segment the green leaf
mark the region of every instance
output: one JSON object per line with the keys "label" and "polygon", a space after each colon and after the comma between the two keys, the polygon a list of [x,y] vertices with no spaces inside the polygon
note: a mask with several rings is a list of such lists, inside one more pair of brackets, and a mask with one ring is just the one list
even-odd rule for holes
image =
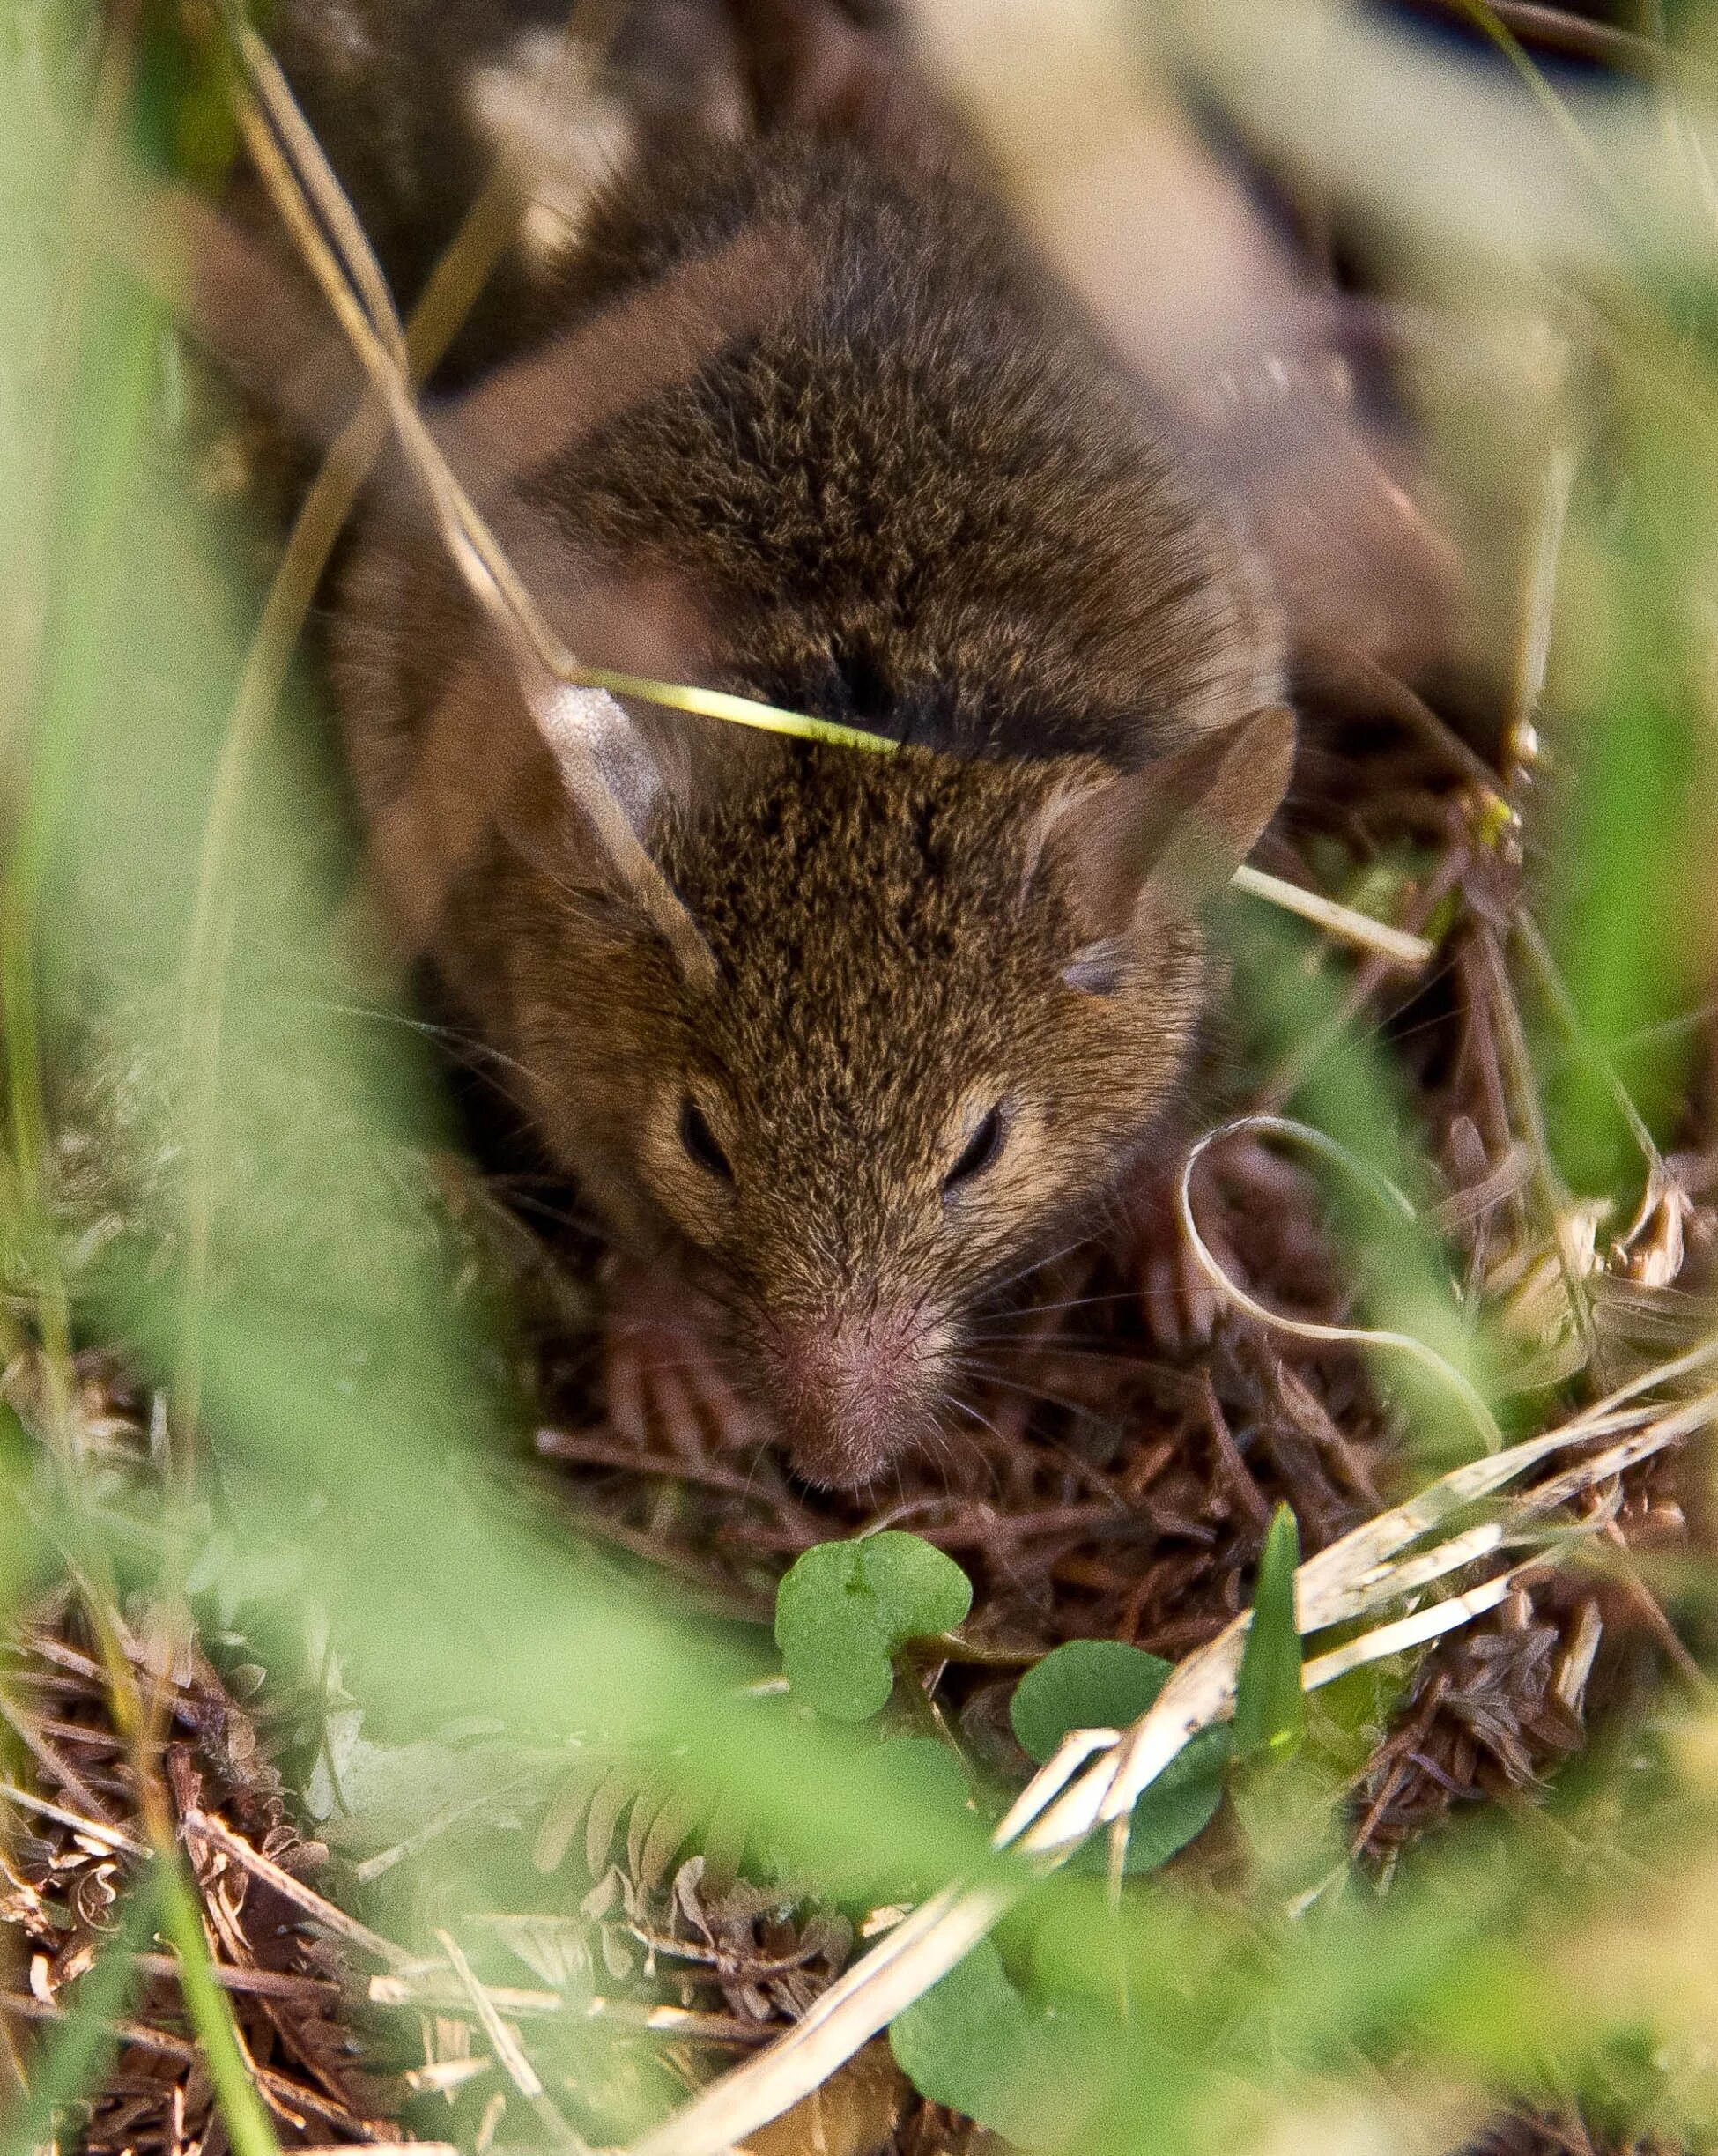
{"label": "green leaf", "polygon": [[1305,1732],[1306,1708],[1301,1676],[1302,1653],[1294,1602],[1294,1576],[1300,1562],[1299,1526],[1286,1504],[1278,1507],[1268,1532],[1260,1566],[1253,1613],[1238,1679],[1234,1723],[1234,1748],[1243,1763],[1263,1758],[1285,1759],[1298,1751]]}
{"label": "green leaf", "polygon": [[1124,1727],[1140,1717],[1153,1703],[1173,1672],[1173,1663],[1144,1650],[1114,1641],[1077,1641],[1053,1650],[1026,1672],[1018,1684],[1009,1710],[1015,1736],[1027,1753],[1040,1765],[1048,1761],[1064,1736],[1076,1728]]}
{"label": "green leaf", "polygon": [[922,2096],[960,2112],[1022,2148],[1080,2146],[1086,2120],[1083,2099],[1114,2052],[1115,2026],[1064,1992],[1026,1994],[1011,1980],[995,1942],[982,1938],[936,1986],[897,2017],[889,2032],[892,2055]]}
{"label": "green leaf", "polygon": [[893,1658],[908,1641],[952,1630],[964,1619],[971,1607],[972,1585],[959,1565],[921,1538],[905,1532],[889,1531],[851,1541],[820,1544],[803,1553],[780,1583],[774,1629],[791,1689],[819,1712],[834,1719],[862,1722],[881,1710],[893,1688]]}
{"label": "green leaf", "polygon": [[[1072,1641],[1051,1652],[1021,1678],[1011,1706],[1011,1721],[1021,1746],[1040,1765],[1048,1760],[1069,1730],[1095,1727],[1125,1728],[1149,1709],[1173,1672],[1173,1664],[1145,1651],[1118,1641]],[[1224,1768],[1230,1749],[1228,1731],[1219,1729],[1201,1732],[1143,1794],[1133,1813],[1125,1868],[1131,1875],[1155,1870],[1208,1825],[1222,1797]],[[1107,1864],[1106,1844],[1101,1836],[1090,1842],[1071,1863],[1076,1870],[1102,1871]]]}
{"label": "green leaf", "polygon": [[922,2097],[947,2106],[998,2131],[1007,2131],[1013,2123],[1011,2092],[1030,2084],[1031,2056],[1043,2040],[1038,2019],[1009,1979],[994,1942],[984,1937],[934,1987],[897,2017],[889,2032],[894,2058]]}

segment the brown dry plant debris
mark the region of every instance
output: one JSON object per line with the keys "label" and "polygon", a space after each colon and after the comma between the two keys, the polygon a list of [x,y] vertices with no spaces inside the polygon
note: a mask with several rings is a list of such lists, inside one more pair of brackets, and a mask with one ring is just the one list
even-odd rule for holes
{"label": "brown dry plant debris", "polygon": [[1578,2115],[1539,2111],[1525,2111],[1501,2123],[1463,2152],[1463,2156],[1681,2156],[1676,2146],[1656,2136],[1619,2137],[1590,2125]]}
{"label": "brown dry plant debris", "polygon": [[[166,1776],[174,1817],[190,1855],[218,1982],[228,1993],[277,2129],[286,2143],[390,2140],[398,2091],[363,2069],[364,2040],[351,1966],[340,1946],[304,1924],[303,1910],[225,1853],[185,1834],[187,1821],[209,1808],[230,1820],[233,1835],[292,1880],[313,1881],[327,1868],[329,1853],[291,1824],[281,1785],[250,1719],[199,1650],[191,1647],[167,1666],[147,1669],[167,1699]],[[104,1671],[84,1635],[68,1589],[38,1604],[0,1652],[0,1690],[6,1723],[26,1754],[4,1793],[0,1950],[4,1954],[0,2016],[16,2057],[28,2032],[58,2021],[118,1928],[120,1905],[137,1878],[144,1851],[133,1834],[138,1807],[128,1747],[115,1726]],[[116,2063],[78,2126],[78,2146],[95,2152],[215,2146],[214,2093],[184,2016],[174,1959],[151,1947],[136,1954],[127,2012],[115,2022]]]}

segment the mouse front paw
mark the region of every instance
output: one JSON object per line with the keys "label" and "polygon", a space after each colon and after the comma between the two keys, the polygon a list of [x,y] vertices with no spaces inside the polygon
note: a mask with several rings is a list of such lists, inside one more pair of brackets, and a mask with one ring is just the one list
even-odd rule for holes
{"label": "mouse front paw", "polygon": [[728,1369],[721,1346],[721,1314],[709,1298],[670,1271],[624,1261],[616,1265],[608,1282],[604,1360],[604,1383],[608,1420],[616,1434],[648,1453],[665,1442],[678,1458],[700,1462],[715,1453],[757,1448],[772,1436],[762,1413],[743,1397]]}

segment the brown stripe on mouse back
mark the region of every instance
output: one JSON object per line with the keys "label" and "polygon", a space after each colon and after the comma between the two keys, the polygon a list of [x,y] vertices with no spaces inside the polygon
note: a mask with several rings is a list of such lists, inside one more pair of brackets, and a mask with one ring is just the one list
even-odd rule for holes
{"label": "brown stripe on mouse back", "polygon": [[500,516],[532,493],[545,470],[572,455],[585,437],[692,378],[737,340],[755,334],[782,311],[815,273],[804,233],[774,221],[753,225],[707,252],[674,263],[649,282],[623,293],[601,312],[565,331],[544,350],[504,368],[435,414],[433,431],[478,504]]}

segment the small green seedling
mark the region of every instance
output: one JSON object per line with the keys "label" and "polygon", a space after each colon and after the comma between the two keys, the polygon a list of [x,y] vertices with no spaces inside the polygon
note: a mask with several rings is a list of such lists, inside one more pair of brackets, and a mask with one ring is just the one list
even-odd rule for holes
{"label": "small green seedling", "polygon": [[1235,1756],[1244,1766],[1288,1760],[1300,1748],[1306,1728],[1301,1641],[1295,1610],[1295,1575],[1300,1560],[1298,1526],[1291,1508],[1279,1504],[1268,1531],[1261,1560],[1253,1613],[1238,1679],[1233,1723]]}
{"label": "small green seedling", "polygon": [[[1041,1766],[1070,1730],[1086,1728],[1127,1728],[1152,1705],[1174,1671],[1172,1663],[1121,1641],[1088,1641],[1070,1642],[1050,1653],[1019,1680],[1010,1709],[1014,1732],[1026,1752]],[[1131,1819],[1125,1869],[1134,1874],[1154,1871],[1207,1826],[1221,1797],[1230,1735],[1221,1728],[1201,1732],[1142,1795]],[[1072,1862],[1074,1869],[1103,1871],[1107,1860],[1102,1837],[1089,1842]]]}
{"label": "small green seedling", "polygon": [[889,1530],[852,1541],[823,1543],[804,1552],[781,1582],[776,1600],[775,1636],[793,1694],[831,1719],[861,1723],[882,1710],[893,1689],[895,1658],[907,1641],[951,1631],[963,1621],[972,1606],[972,1583],[955,1562],[916,1535]]}

